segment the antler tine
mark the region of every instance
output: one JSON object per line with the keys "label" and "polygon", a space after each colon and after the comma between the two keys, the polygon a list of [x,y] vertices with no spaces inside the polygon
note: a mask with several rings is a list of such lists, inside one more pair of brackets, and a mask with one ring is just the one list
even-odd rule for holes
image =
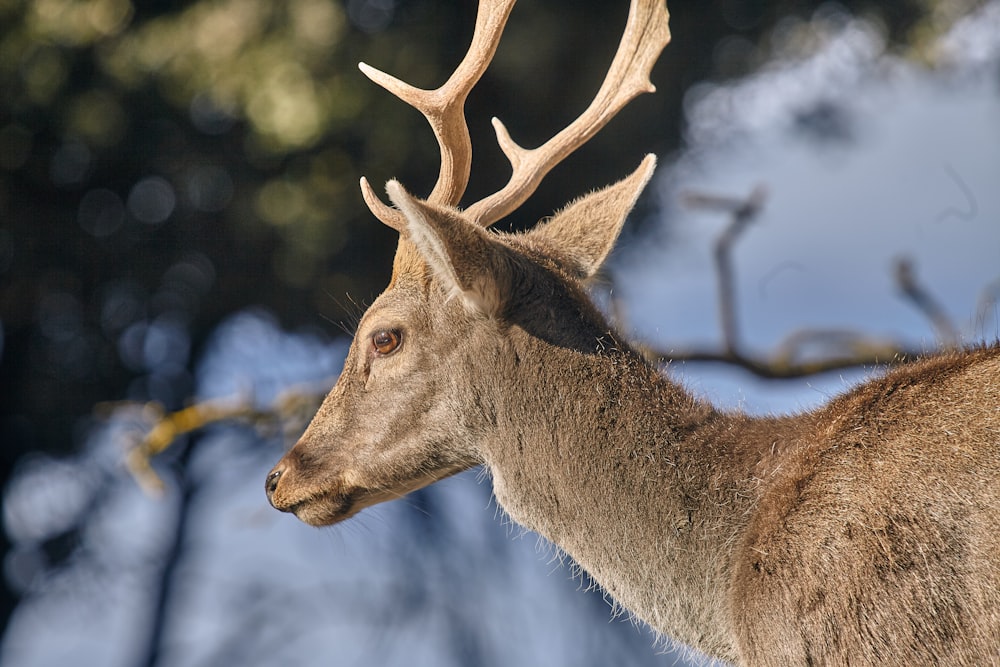
{"label": "antler tine", "polygon": [[[364,63],[359,63],[359,69],[371,80],[421,112],[429,123],[439,144],[441,160],[439,177],[427,201],[454,206],[458,204],[467,187],[471,168],[472,148],[468,127],[464,114],[464,105],[468,95],[479,80],[492,60],[507,20],[516,0],[484,1],[480,3],[472,42],[466,55],[448,80],[440,87],[434,90],[419,89]],[[404,224],[402,214],[381,201],[366,179],[361,178],[361,187],[363,196],[372,213],[389,226],[401,231]]]}
{"label": "antler tine", "polygon": [[605,79],[590,106],[573,122],[537,149],[525,149],[514,141],[505,127],[497,118],[492,119],[498,142],[511,164],[513,172],[507,184],[502,189],[466,209],[466,216],[486,228],[518,208],[536,189],[546,174],[566,157],[586,142],[614,117],[627,103],[640,94],[656,90],[649,79],[650,72],[662,50],[670,40],[669,15],[663,0],[632,0],[627,24],[616,54]]}

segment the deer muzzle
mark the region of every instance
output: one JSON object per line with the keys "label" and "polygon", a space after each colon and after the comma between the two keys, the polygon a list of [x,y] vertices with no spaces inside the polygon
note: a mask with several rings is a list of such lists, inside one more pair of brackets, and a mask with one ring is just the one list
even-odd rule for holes
{"label": "deer muzzle", "polygon": [[339,476],[332,480],[328,478],[321,483],[306,483],[293,465],[289,465],[287,455],[268,474],[265,479],[265,490],[269,503],[279,511],[292,513],[305,523],[316,526],[330,525],[348,518],[361,509],[366,504],[359,502],[365,494],[358,488]]}

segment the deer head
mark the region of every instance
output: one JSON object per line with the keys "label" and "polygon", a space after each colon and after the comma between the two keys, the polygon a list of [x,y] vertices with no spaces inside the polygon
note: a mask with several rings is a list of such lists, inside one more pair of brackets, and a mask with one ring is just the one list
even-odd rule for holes
{"label": "deer head", "polygon": [[390,284],[362,317],[339,379],[302,437],[266,477],[266,492],[272,505],[316,526],[343,521],[365,507],[394,498],[485,461],[479,443],[488,438],[498,419],[498,392],[517,390],[501,383],[521,361],[510,332],[561,350],[590,353],[609,335],[607,325],[585,295],[584,282],[596,272],[612,248],[626,216],[654,170],[655,158],[648,155],[631,175],[616,184],[575,201],[558,214],[524,234],[499,234],[487,228],[521,206],[551,169],[590,138],[636,95],[654,90],[648,74],[669,38],[668,15],[663,1],[632,0],[625,32],[607,75],[590,106],[577,119],[538,148],[528,150],[515,143],[499,119],[493,120],[499,144],[512,165],[512,176],[501,190],[463,209],[457,208],[467,185],[471,164],[471,146],[463,104],[492,58],[514,1],[482,2],[470,50],[448,81],[435,91],[419,90],[362,63],[361,70],[372,80],[422,112],[433,129],[440,148],[441,167],[437,183],[427,199],[416,198],[393,180],[386,187],[392,208],[381,201],[365,179],[360,180],[363,196],[376,218],[401,233]]}

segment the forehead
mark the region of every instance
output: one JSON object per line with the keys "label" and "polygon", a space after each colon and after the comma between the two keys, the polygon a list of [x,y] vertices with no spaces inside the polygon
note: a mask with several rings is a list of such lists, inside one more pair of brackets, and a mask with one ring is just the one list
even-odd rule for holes
{"label": "forehead", "polygon": [[362,317],[359,327],[361,329],[372,326],[398,327],[406,323],[411,323],[416,319],[422,319],[424,313],[428,312],[428,288],[420,282],[408,277],[402,279],[394,279],[384,292],[377,297]]}

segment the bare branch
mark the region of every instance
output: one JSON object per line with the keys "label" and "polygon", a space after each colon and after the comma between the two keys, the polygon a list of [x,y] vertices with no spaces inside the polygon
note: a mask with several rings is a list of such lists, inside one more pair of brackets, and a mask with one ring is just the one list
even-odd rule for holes
{"label": "bare branch", "polygon": [[917,280],[913,259],[902,257],[897,259],[894,265],[894,273],[897,286],[905,297],[931,321],[943,346],[949,348],[958,348],[960,337],[958,330],[951,321],[944,309],[930,293]]}
{"label": "bare branch", "polygon": [[976,318],[977,322],[977,326],[985,326],[987,320],[992,314],[997,312],[997,306],[1000,301],[1000,277],[986,285],[981,292],[977,302]]}
{"label": "bare branch", "polygon": [[98,410],[113,417],[121,410],[134,410],[139,416],[142,436],[126,444],[125,464],[129,472],[146,494],[159,498],[165,490],[164,483],[152,466],[152,459],[167,449],[180,437],[200,430],[210,425],[225,422],[237,422],[248,423],[259,429],[273,428],[277,424],[286,435],[296,436],[308,421],[332,383],[321,383],[314,387],[298,386],[281,393],[270,406],[260,408],[256,406],[252,396],[199,402],[177,411],[168,413],[157,403],[121,403],[99,406]]}
{"label": "bare branch", "polygon": [[955,220],[967,222],[975,219],[979,211],[979,205],[974,193],[955,168],[947,163],[944,167],[945,172],[960,191],[965,199],[965,205],[964,209],[954,205],[947,207],[938,214],[935,219],[938,223],[950,220]]}
{"label": "bare branch", "polygon": [[[720,363],[742,368],[762,378],[775,379],[797,378],[850,368],[898,363],[904,359],[920,356],[924,350],[911,348],[899,342],[874,338],[861,333],[842,330],[805,330],[792,333],[770,354],[748,355],[741,350],[735,303],[736,291],[731,257],[733,246],[764,205],[767,189],[758,185],[746,199],[702,193],[685,193],[681,198],[687,207],[727,213],[732,219],[713,245],[718,285],[718,300],[723,343],[720,349],[702,348],[663,348],[647,344],[638,346],[639,351],[652,363],[675,362],[699,362]],[[958,333],[938,303],[917,283],[911,261],[901,260],[896,263],[897,281],[902,292],[932,321],[944,346],[953,347],[958,345]],[[612,305],[616,319],[622,320],[623,307],[613,300]],[[822,354],[806,354],[806,349],[822,347]]]}
{"label": "bare branch", "polygon": [[873,340],[870,346],[860,346],[852,355],[835,355],[798,361],[783,355],[765,356],[750,356],[737,352],[712,349],[665,349],[644,345],[637,348],[647,359],[656,364],[693,362],[718,363],[738,367],[764,379],[790,379],[806,377],[853,368],[876,366],[898,363],[906,359],[918,357],[922,351],[888,343],[880,344]]}
{"label": "bare branch", "polygon": [[718,308],[723,337],[723,345],[727,354],[736,355],[739,338],[736,316],[734,272],[732,266],[732,248],[744,230],[757,216],[763,208],[768,193],[763,185],[757,185],[747,198],[740,199],[693,192],[682,195],[682,202],[689,207],[730,213],[731,222],[716,240],[714,254],[718,284]]}

